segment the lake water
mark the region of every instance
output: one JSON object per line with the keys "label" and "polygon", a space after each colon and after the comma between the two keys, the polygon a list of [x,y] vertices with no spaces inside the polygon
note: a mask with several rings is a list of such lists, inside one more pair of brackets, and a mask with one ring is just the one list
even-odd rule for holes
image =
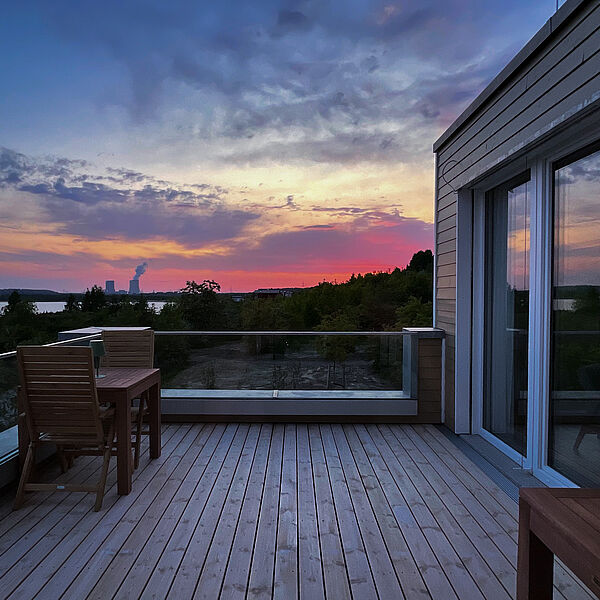
{"label": "lake water", "polygon": [[[61,312],[65,306],[65,302],[48,301],[46,302],[35,302],[38,312],[43,313],[50,313]],[[147,303],[153,307],[154,307],[159,313],[167,302],[161,301],[152,301]],[[0,310],[9,304],[5,301],[0,301]]]}

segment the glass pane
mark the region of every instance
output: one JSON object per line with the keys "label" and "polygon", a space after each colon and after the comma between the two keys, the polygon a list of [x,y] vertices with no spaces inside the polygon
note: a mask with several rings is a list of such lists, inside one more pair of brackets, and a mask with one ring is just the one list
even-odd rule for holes
{"label": "glass pane", "polygon": [[486,299],[486,382],[483,411],[483,427],[521,454],[526,455],[527,423],[527,381],[528,347],[530,219],[529,203],[531,195],[530,182],[525,182],[518,185],[499,187],[488,196]]}
{"label": "glass pane", "polygon": [[0,432],[1,432],[17,424],[17,397],[18,376],[16,358],[10,358],[0,359]]}
{"label": "glass pane", "polygon": [[555,170],[552,330],[552,385],[551,389],[548,464],[581,486],[600,486],[600,224],[600,151]]}
{"label": "glass pane", "polygon": [[402,391],[402,363],[403,341],[402,334],[370,335],[350,335],[320,334],[299,336],[280,334],[257,335],[240,333],[239,335],[157,336],[155,342],[156,356],[155,365],[161,368],[163,388],[235,390],[381,390]]}

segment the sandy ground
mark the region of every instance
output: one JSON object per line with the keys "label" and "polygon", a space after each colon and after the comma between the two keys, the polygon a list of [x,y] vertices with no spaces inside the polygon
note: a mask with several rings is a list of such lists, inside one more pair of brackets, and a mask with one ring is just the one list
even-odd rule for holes
{"label": "sandy ground", "polygon": [[[229,389],[302,389],[307,390],[330,389],[364,389],[375,390],[398,389],[398,385],[375,372],[366,347],[358,347],[354,353],[341,363],[325,360],[315,349],[308,346],[300,350],[294,351],[287,349],[285,353],[273,354],[272,352],[255,355],[249,353],[244,341],[226,343],[219,346],[192,351],[190,357],[191,365],[176,375],[167,385],[172,388]],[[393,367],[402,370],[399,362]]]}

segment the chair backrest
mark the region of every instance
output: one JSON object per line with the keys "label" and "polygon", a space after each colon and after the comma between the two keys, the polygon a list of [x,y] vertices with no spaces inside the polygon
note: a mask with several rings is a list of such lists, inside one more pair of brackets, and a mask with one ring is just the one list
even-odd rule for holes
{"label": "chair backrest", "polygon": [[102,359],[103,366],[108,367],[126,367],[153,368],[154,362],[154,331],[150,329],[145,330],[106,330],[102,332],[102,338],[104,342],[106,354]]}
{"label": "chair backrest", "polygon": [[90,443],[102,443],[103,433],[94,375],[92,350],[88,347],[66,347],[22,346],[17,348],[18,367],[22,389],[22,399],[26,422],[31,438],[35,440],[42,434],[46,434],[55,439],[65,439],[69,441],[81,440]]}

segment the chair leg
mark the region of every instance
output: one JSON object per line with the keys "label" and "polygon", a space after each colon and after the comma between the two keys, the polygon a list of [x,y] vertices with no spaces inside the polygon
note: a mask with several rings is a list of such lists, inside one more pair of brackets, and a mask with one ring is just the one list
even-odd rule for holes
{"label": "chair leg", "polygon": [[31,441],[28,448],[21,475],[13,507],[15,511],[22,506],[24,498],[25,486],[29,479],[34,461],[35,452],[34,445]]}
{"label": "chair leg", "polygon": [[57,446],[57,454],[60,462],[61,470],[63,474],[67,471],[69,467],[67,459],[65,455],[64,449],[63,446]]}
{"label": "chair leg", "polygon": [[141,440],[143,424],[144,408],[146,405],[146,396],[144,392],[140,398],[139,410],[138,411],[136,426],[136,434],[134,450],[134,469],[137,469],[139,465],[140,452],[141,448]]}
{"label": "chair leg", "polygon": [[588,429],[586,425],[582,425],[579,431],[573,446],[573,449],[576,453],[579,449],[579,445],[580,446],[586,433],[589,433]]}
{"label": "chair leg", "polygon": [[94,507],[94,511],[99,512],[102,506],[110,460],[114,443],[114,437],[115,427],[113,422],[110,427],[106,444],[104,450],[104,458],[100,480],[98,484],[95,506]]}

